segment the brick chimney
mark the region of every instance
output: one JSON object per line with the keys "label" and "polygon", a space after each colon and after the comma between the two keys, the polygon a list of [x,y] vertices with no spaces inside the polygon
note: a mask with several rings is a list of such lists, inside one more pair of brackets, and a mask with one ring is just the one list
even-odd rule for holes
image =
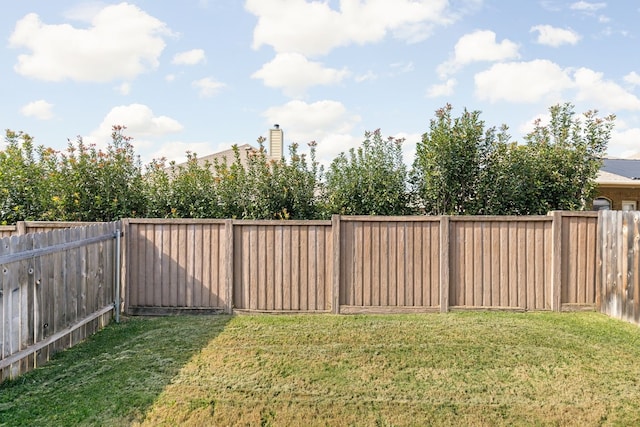
{"label": "brick chimney", "polygon": [[283,132],[280,128],[279,124],[274,124],[273,129],[270,129],[269,136],[269,156],[273,159],[280,160],[283,156]]}

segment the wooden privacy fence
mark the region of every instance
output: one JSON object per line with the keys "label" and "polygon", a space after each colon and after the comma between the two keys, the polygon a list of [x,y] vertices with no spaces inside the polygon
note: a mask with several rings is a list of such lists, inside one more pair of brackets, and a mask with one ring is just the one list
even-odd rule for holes
{"label": "wooden privacy fence", "polygon": [[[120,227],[119,222],[30,234],[16,235],[0,239],[0,381],[14,377],[46,362],[53,353],[72,346],[108,323],[113,313],[116,271],[115,244],[116,230]],[[48,228],[57,228],[50,223]]]}
{"label": "wooden privacy fence", "polygon": [[598,278],[601,286],[599,305],[600,311],[610,316],[634,323],[640,324],[640,212],[600,211],[599,215],[598,254],[601,266],[601,273]]}
{"label": "wooden privacy fence", "polygon": [[332,312],[337,313],[439,311],[454,309],[569,310],[595,307],[597,266],[596,242],[598,218],[595,212],[553,212],[546,216],[513,217],[429,216],[396,217],[334,216],[331,221],[260,221],[129,219],[122,222],[125,233],[125,311],[132,314],[165,313],[187,310],[196,311]]}

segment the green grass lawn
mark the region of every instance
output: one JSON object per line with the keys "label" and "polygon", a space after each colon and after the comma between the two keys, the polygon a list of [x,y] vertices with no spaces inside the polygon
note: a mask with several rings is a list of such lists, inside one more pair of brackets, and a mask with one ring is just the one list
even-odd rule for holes
{"label": "green grass lawn", "polygon": [[0,425],[14,426],[127,425],[262,425],[374,425],[640,425],[640,328],[593,313],[532,313],[461,312],[448,314],[364,316],[309,315],[303,316],[225,316],[134,318],[110,326],[87,342],[60,354],[47,366],[0,386]]}

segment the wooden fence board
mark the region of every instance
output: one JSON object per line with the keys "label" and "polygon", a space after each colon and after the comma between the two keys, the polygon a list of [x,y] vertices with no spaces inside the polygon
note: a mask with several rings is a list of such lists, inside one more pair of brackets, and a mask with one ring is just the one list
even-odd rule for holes
{"label": "wooden fence board", "polygon": [[90,334],[107,323],[110,315],[105,311],[95,316],[98,321],[80,321],[90,317],[104,306],[94,310],[98,296],[94,286],[110,288],[114,286],[113,275],[106,284],[96,279],[96,264],[97,256],[113,257],[113,244],[110,252],[100,252],[105,239],[112,239],[115,223],[110,223],[111,229],[94,226],[60,229],[43,233],[25,233],[3,239],[0,248],[2,274],[0,280],[0,379],[13,378],[46,362],[53,353],[82,341]]}

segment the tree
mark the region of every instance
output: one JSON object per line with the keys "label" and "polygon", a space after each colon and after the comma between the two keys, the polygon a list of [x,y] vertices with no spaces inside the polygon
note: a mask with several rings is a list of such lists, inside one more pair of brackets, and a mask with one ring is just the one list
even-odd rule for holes
{"label": "tree", "polygon": [[57,173],[54,177],[57,181],[56,185],[57,197],[62,205],[59,220],[86,221],[112,221],[118,219],[143,215],[146,209],[146,202],[144,198],[141,162],[135,154],[130,137],[124,135],[125,126],[114,126],[111,141],[107,146],[105,151],[98,149],[92,144],[85,144],[80,136],[75,142],[69,141],[66,153],[61,153]]}
{"label": "tree", "polygon": [[14,224],[18,221],[25,220],[37,220],[47,216],[53,205],[53,197],[49,177],[52,171],[48,169],[52,163],[47,159],[53,155],[53,151],[35,147],[31,136],[25,133],[6,130],[5,137],[6,148],[0,152],[0,224]]}
{"label": "tree", "polygon": [[288,162],[285,158],[277,159],[268,158],[264,145],[264,138],[258,138],[259,149],[249,152],[245,165],[242,161],[237,147],[234,147],[234,160],[231,164],[215,161],[214,166],[217,181],[216,188],[218,204],[224,217],[251,219],[314,219],[320,215],[317,198],[322,172],[315,157],[315,143],[310,143],[310,163],[307,162],[307,155],[298,153],[298,144],[291,144]]}
{"label": "tree", "polygon": [[384,140],[379,129],[373,132],[366,132],[362,145],[356,149],[350,149],[348,155],[343,152],[331,163],[326,179],[327,212],[348,215],[401,215],[412,212],[407,184],[407,172],[402,157],[402,140],[391,137]]}
{"label": "tree", "polygon": [[436,111],[436,117],[430,121],[430,127],[416,147],[416,155],[412,169],[411,182],[416,204],[422,207],[427,214],[476,214],[483,202],[477,197],[482,184],[483,170],[486,166],[486,160],[491,148],[499,141],[506,139],[506,128],[502,128],[498,134],[494,128],[485,130],[484,122],[479,119],[480,111],[469,112],[466,108],[459,118],[452,118],[452,106],[449,104]]}
{"label": "tree", "polygon": [[567,103],[550,107],[551,122],[544,126],[537,120],[534,130],[526,136],[524,145],[511,142],[507,126],[486,128],[477,111],[469,112],[465,109],[461,117],[452,120],[450,104],[439,110],[418,146],[412,172],[412,185],[417,202],[430,214],[455,214],[520,215],[544,214],[552,210],[577,210],[587,208],[594,194],[595,182],[612,130],[615,116],[599,118],[596,110],[584,113],[584,122],[575,117],[574,105]]}
{"label": "tree", "polygon": [[575,117],[574,106],[570,103],[553,105],[549,110],[551,118],[548,125],[544,126],[537,120],[534,129],[525,138],[530,155],[537,160],[532,170],[534,174],[533,181],[541,183],[536,194],[538,198],[537,209],[531,209],[531,213],[541,213],[551,210],[582,210],[588,207],[594,196],[596,185],[596,178],[606,152],[615,120],[615,114],[600,118],[596,109],[583,113],[583,121]]}

